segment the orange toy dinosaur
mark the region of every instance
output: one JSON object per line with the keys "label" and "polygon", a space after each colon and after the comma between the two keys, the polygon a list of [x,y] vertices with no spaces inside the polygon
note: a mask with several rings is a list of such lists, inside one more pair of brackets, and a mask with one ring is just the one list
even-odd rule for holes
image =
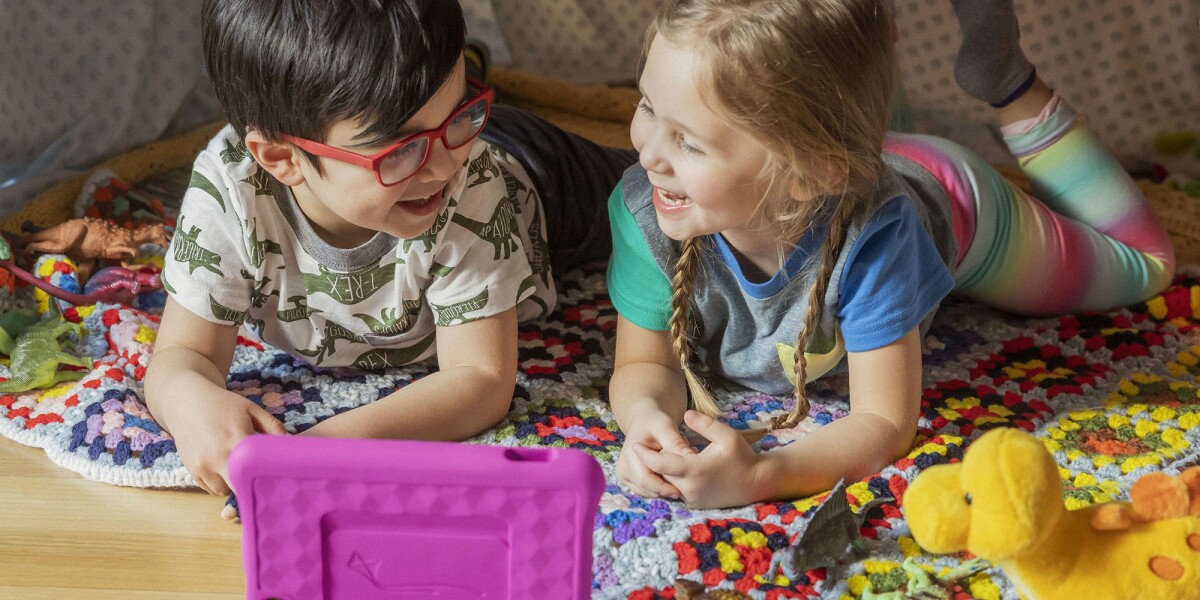
{"label": "orange toy dinosaur", "polygon": [[111,260],[127,260],[135,257],[141,244],[152,243],[166,248],[171,237],[162,223],[142,225],[133,229],[128,229],[110,221],[93,218],[80,218],[66,221],[60,224],[29,235],[10,235],[14,247],[21,249],[26,256],[36,253],[61,253],[81,261],[99,258]]}

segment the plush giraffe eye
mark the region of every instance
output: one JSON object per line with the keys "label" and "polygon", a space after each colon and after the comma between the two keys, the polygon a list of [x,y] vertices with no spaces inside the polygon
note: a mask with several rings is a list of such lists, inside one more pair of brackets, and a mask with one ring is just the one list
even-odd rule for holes
{"label": "plush giraffe eye", "polygon": [[972,496],[969,492],[964,495],[964,501],[969,507],[972,503]]}

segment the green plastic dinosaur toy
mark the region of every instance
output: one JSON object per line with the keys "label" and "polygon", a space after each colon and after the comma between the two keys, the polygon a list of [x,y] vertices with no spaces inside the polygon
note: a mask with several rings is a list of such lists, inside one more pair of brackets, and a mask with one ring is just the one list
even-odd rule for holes
{"label": "green plastic dinosaur toy", "polygon": [[11,355],[16,344],[16,339],[33,325],[41,321],[41,315],[30,309],[23,308],[13,310],[0,314],[0,354]]}
{"label": "green plastic dinosaur toy", "polygon": [[0,383],[0,393],[11,393],[49,387],[65,381],[78,380],[86,375],[88,371],[58,371],[60,364],[91,368],[93,364],[92,358],[75,356],[63,350],[63,344],[58,338],[69,332],[80,334],[82,330],[79,324],[57,321],[48,321],[32,325],[17,337],[15,346],[11,350],[10,370],[13,377]]}
{"label": "green plastic dinosaur toy", "polygon": [[908,599],[925,600],[951,600],[953,594],[950,590],[961,581],[987,568],[989,564],[979,559],[969,560],[940,576],[932,575],[922,568],[910,557],[901,564],[908,577],[906,589],[875,594],[872,584],[868,582],[861,596],[861,600],[904,600]]}

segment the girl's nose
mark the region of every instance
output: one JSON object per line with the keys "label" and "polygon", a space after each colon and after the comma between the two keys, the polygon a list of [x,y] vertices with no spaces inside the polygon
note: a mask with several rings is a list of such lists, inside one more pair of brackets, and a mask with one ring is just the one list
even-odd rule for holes
{"label": "girl's nose", "polygon": [[645,143],[639,153],[639,161],[642,167],[651,172],[661,174],[665,174],[670,172],[670,165],[663,151],[664,145],[663,136],[656,131],[652,131],[647,137]]}

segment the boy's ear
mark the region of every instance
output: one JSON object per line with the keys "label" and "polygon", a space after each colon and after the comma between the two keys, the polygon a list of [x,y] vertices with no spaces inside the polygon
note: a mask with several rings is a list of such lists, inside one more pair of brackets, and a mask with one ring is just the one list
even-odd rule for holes
{"label": "boy's ear", "polygon": [[300,161],[306,160],[297,148],[289,143],[268,141],[258,130],[248,130],[244,139],[248,150],[259,165],[282,183],[290,187],[302,184],[305,178],[300,166]]}

